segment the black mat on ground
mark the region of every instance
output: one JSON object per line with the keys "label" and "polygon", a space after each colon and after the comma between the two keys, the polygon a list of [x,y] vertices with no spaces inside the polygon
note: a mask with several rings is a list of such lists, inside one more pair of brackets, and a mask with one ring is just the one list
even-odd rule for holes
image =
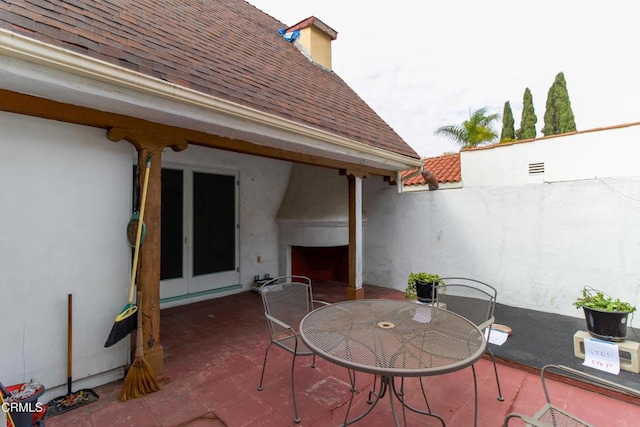
{"label": "black mat on ground", "polygon": [[[558,364],[568,366],[633,388],[640,389],[640,375],[622,370],[616,375],[581,365],[585,360],[575,357],[573,346],[573,336],[578,330],[586,331],[585,319],[513,307],[497,303],[494,314],[497,323],[512,327],[513,333],[502,346],[490,344],[491,349],[497,357],[518,364],[539,369],[548,364]],[[634,341],[640,341],[640,329],[634,328],[628,328],[628,339]]]}

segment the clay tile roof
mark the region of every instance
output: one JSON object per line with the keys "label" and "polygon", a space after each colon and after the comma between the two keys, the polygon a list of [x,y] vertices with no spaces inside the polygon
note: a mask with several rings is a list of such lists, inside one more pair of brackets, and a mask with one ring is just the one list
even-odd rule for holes
{"label": "clay tile roof", "polygon": [[[424,159],[424,169],[431,171],[436,177],[439,183],[455,183],[461,181],[461,172],[460,153],[453,153]],[[418,174],[404,181],[403,185],[408,186],[414,186],[427,185],[421,174]],[[413,171],[402,171],[402,177],[411,175]]]}
{"label": "clay tile roof", "polygon": [[0,28],[179,85],[354,140],[375,147],[418,159],[418,154],[335,73],[311,62],[293,45],[283,39],[278,30],[287,26],[242,0],[183,0],[177,1],[143,0],[131,1],[109,0],[69,0],[62,2],[21,0],[12,2],[0,1]]}

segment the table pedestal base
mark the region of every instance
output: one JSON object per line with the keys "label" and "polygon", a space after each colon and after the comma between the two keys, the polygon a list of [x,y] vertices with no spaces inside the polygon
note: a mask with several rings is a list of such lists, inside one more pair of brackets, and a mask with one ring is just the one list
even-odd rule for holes
{"label": "table pedestal base", "polygon": [[381,399],[389,392],[389,400],[395,424],[396,427],[400,426],[394,403],[394,396],[400,402],[403,414],[404,423],[406,426],[406,420],[405,409],[419,414],[433,417],[439,420],[443,427],[445,427],[445,420],[431,411],[423,389],[423,394],[427,408],[427,412],[413,407],[404,401],[404,377],[400,381],[400,390],[397,389],[395,383],[395,377],[391,376],[381,376],[379,385],[377,389],[375,379],[373,390],[369,391],[369,397],[367,401],[370,405],[363,413],[352,419],[348,419],[349,414],[355,393],[355,373],[350,370],[349,373],[352,394],[345,417],[345,420],[341,427],[346,427],[362,419],[370,413]]}

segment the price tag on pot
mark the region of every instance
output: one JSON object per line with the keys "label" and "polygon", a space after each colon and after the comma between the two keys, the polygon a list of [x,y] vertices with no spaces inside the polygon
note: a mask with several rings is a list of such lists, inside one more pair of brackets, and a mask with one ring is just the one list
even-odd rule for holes
{"label": "price tag on pot", "polygon": [[617,375],[620,371],[620,366],[619,349],[618,345],[612,342],[590,338],[584,339],[585,355],[585,360],[583,365],[587,366]]}

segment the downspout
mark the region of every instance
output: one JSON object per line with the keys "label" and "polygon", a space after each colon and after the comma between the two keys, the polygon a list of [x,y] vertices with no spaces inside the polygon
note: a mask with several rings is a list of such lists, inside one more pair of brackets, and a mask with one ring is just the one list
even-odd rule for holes
{"label": "downspout", "polygon": [[409,174],[405,175],[407,176],[402,177],[402,171],[398,171],[397,174],[396,180],[398,189],[398,193],[403,193],[404,191],[403,182],[414,177],[422,172],[424,168],[424,163],[423,165],[419,167],[414,171]]}

